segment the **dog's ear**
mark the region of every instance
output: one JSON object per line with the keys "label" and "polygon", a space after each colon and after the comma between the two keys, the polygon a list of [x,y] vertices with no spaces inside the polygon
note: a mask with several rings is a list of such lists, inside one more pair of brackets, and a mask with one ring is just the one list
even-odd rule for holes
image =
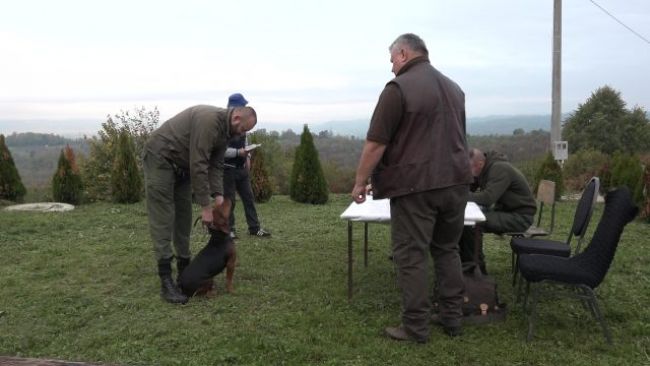
{"label": "dog's ear", "polygon": [[232,202],[229,198],[225,198],[224,196],[223,204],[222,202],[221,208],[224,217],[228,218],[232,206]]}

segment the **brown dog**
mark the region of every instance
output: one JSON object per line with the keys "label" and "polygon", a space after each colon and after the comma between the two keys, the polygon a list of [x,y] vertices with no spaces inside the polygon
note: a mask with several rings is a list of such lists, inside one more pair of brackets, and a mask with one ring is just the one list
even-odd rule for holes
{"label": "brown dog", "polygon": [[233,277],[236,264],[236,251],[235,244],[230,236],[229,219],[230,209],[232,205],[230,199],[224,199],[223,204],[214,207],[213,212],[213,221],[209,228],[211,236],[209,241],[206,245],[194,258],[181,274],[179,280],[179,285],[186,296],[193,296],[204,295],[210,297],[215,295],[213,278],[226,268],[226,289],[228,293],[233,293]]}

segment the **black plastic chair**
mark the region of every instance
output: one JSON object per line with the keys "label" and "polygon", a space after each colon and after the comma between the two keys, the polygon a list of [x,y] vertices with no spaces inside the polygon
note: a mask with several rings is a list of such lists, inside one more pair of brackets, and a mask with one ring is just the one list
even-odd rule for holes
{"label": "black plastic chair", "polygon": [[592,177],[587,184],[582,194],[575,211],[572,227],[566,242],[547,239],[519,237],[513,237],[510,242],[512,253],[511,261],[513,276],[513,280],[512,285],[515,286],[517,281],[519,256],[523,254],[538,254],[553,255],[563,257],[569,257],[571,254],[571,242],[574,237],[578,238],[576,247],[574,254],[579,253],[581,245],[588,227],[593,212],[593,208],[598,196],[600,182],[598,177]]}
{"label": "black plastic chair", "polygon": [[564,294],[581,299],[586,307],[600,324],[607,342],[612,345],[612,338],[608,327],[600,311],[594,290],[599,286],[608,272],[625,225],[634,219],[638,212],[628,188],[622,187],[607,194],[604,211],[590,244],[585,251],[570,258],[560,257],[551,255],[531,254],[522,255],[519,261],[519,270],[523,279],[527,282],[524,309],[530,293],[532,297],[528,322],[528,340],[532,340],[536,307],[541,290],[542,284],[549,284],[545,289],[549,290],[556,289],[558,285],[569,287],[570,291],[561,291]]}

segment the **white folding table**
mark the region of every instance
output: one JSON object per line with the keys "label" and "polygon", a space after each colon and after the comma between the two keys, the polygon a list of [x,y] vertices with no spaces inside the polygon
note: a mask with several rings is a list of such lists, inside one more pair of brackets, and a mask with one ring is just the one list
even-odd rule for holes
{"label": "white folding table", "polygon": [[[352,299],[353,279],[352,281],[353,259],[352,226],[354,222],[364,222],[364,266],[367,267],[368,263],[368,223],[381,223],[388,224],[390,221],[390,203],[389,199],[384,199],[374,200],[369,195],[364,203],[359,204],[352,202],[344,212],[339,217],[348,221],[348,299]],[[475,226],[476,222],[481,222],[486,220],[485,216],[476,203],[472,202],[467,202],[465,209],[465,226]]]}

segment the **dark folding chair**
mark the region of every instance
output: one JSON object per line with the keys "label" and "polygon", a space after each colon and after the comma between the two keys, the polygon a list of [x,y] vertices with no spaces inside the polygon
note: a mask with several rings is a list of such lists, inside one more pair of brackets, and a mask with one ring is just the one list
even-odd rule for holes
{"label": "dark folding chair", "polygon": [[587,184],[582,194],[575,211],[572,227],[566,242],[546,239],[519,237],[513,237],[510,243],[512,251],[512,264],[513,280],[512,285],[515,286],[517,281],[519,256],[523,254],[538,254],[553,255],[563,257],[569,257],[571,254],[571,242],[574,237],[578,238],[576,247],[574,254],[578,254],[590,221],[598,194],[600,182],[598,177],[592,177]]}
{"label": "dark folding chair", "polygon": [[532,340],[536,307],[543,283],[550,286],[544,286],[544,290],[553,290],[558,285],[568,287],[571,291],[564,291],[560,293],[579,298],[600,324],[607,342],[612,345],[611,334],[599,308],[594,291],[602,282],[608,271],[616,251],[623,230],[626,224],[633,220],[638,213],[638,209],[632,200],[631,193],[627,187],[622,187],[607,194],[604,211],[590,244],[585,251],[570,258],[549,255],[533,254],[522,255],[519,260],[519,270],[522,277],[526,282],[526,292],[524,303],[525,308],[530,293],[531,297],[530,312],[528,316],[528,340]]}

